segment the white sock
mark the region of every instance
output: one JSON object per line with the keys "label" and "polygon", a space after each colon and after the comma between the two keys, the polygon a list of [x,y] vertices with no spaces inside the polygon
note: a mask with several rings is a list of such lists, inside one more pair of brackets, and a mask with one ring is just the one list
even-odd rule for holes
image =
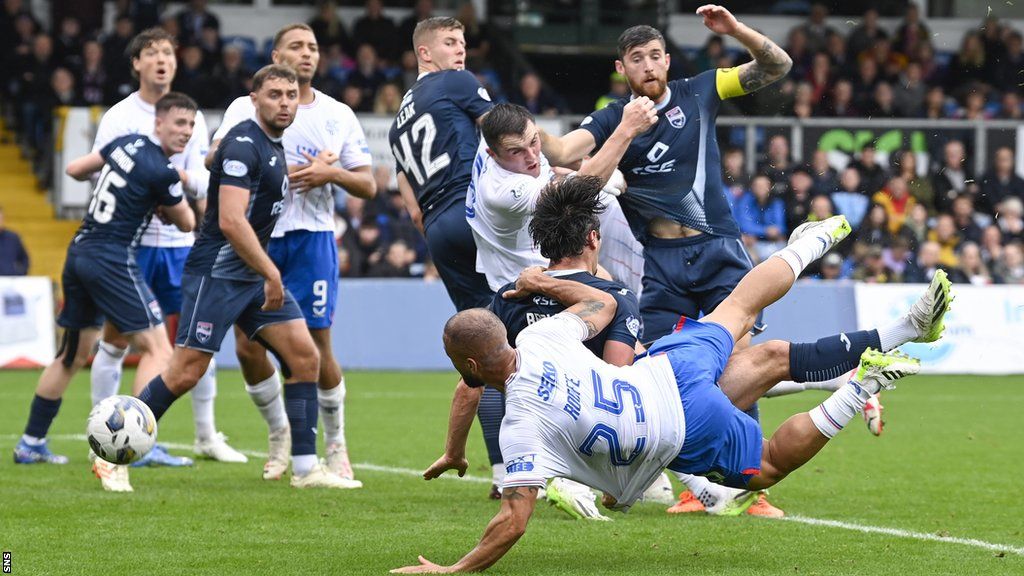
{"label": "white sock", "polygon": [[344,402],[346,394],[345,381],[343,377],[336,388],[328,390],[317,388],[320,420],[324,429],[325,443],[338,443],[345,446],[344,425]]}
{"label": "white sock", "polygon": [[803,237],[786,247],[771,255],[783,259],[791,268],[797,278],[809,264],[821,257],[831,247],[832,242],[823,229],[815,234]]}
{"label": "white sock", "polygon": [[215,363],[212,358],[208,368],[191,392],[191,398],[194,419],[196,440],[211,440],[216,433],[214,410],[214,400],[216,396],[217,388],[215,374]]}
{"label": "white sock", "polygon": [[23,434],[22,439],[26,444],[30,446],[35,447],[42,445],[46,442],[46,438],[39,438],[25,434]]}
{"label": "white sock", "polygon": [[710,508],[716,505],[720,500],[732,498],[743,491],[713,483],[705,477],[692,475],[679,472],[673,472],[679,481],[683,483],[706,508]]}
{"label": "white sock", "polygon": [[91,391],[92,402],[94,406],[104,399],[117,394],[119,390],[124,358],[127,352],[127,348],[120,348],[101,340],[98,345],[98,349],[93,361],[90,373]]}
{"label": "white sock", "polygon": [[765,398],[775,397],[798,393],[809,390],[818,390],[834,392],[849,381],[851,375],[847,373],[829,380],[818,382],[809,382],[799,383],[791,381],[782,381],[767,391],[764,395]]}
{"label": "white sock", "polygon": [[882,348],[881,352],[888,352],[919,337],[916,329],[908,316],[904,316],[899,318],[887,325],[879,327],[877,330]]}
{"label": "white sock", "polygon": [[827,399],[809,412],[810,417],[820,432],[826,437],[831,439],[851,421],[863,408],[870,395],[868,391],[861,387],[852,380],[848,384],[841,387]]}
{"label": "white sock", "polygon": [[293,455],[292,460],[293,474],[301,477],[307,475],[318,462],[317,455],[313,454],[309,455]]}
{"label": "white sock", "polygon": [[492,483],[497,486],[500,490],[505,476],[506,471],[505,467],[503,463],[492,464]]}
{"label": "white sock", "polygon": [[288,420],[281,394],[282,386],[276,370],[269,378],[254,385],[246,384],[246,390],[266,422],[270,431],[280,430],[288,426]]}

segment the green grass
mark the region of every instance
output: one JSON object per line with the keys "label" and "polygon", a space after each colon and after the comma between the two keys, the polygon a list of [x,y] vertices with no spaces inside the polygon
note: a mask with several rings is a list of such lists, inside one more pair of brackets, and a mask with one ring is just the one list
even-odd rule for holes
{"label": "green grass", "polygon": [[[87,374],[75,379],[53,429],[53,448],[72,457],[69,466],[14,466],[8,454],[0,460],[0,549],[13,551],[13,574],[339,574],[382,574],[391,568],[414,563],[418,553],[440,563],[452,563],[474,545],[498,504],[485,499],[486,484],[438,480],[428,483],[411,475],[360,468],[359,463],[419,470],[429,465],[442,449],[453,378],[451,374],[353,373],[348,374],[347,428],[351,453],[365,488],[358,491],[296,491],[283,482],[263,482],[259,458],[241,466],[202,461],[191,469],[145,469],[132,471],[133,495],[104,493],[89,472],[86,442],[64,436],[82,433],[89,402]],[[858,419],[813,461],[771,492],[773,502],[794,515],[985,541],[1024,548],[1022,513],[1024,378],[916,377],[884,396],[887,426],[885,436],[874,439]],[[615,515],[612,523],[578,523],[540,505],[525,536],[491,574],[780,574],[865,575],[1024,574],[1024,556],[962,545],[753,518],[674,517],[655,505],[638,505],[627,515]],[[238,372],[221,371],[217,407],[218,425],[238,448],[265,451],[265,428],[244,392]],[[23,428],[37,373],[1,372],[0,377],[0,443],[9,451]],[[772,430],[788,415],[814,406],[824,394],[809,393],[761,402],[765,429]],[[160,438],[165,442],[192,443],[190,404],[184,400],[161,421]],[[471,475],[490,474],[479,433],[473,431],[469,452]]]}

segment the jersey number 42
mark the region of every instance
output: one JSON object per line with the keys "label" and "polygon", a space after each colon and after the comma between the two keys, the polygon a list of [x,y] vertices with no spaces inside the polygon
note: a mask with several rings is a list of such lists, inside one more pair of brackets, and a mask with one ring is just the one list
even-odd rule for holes
{"label": "jersey number 42", "polygon": [[[443,153],[436,157],[431,157],[434,140],[437,132],[433,117],[428,113],[417,119],[407,131],[403,132],[399,138],[401,150],[393,144],[393,154],[400,164],[404,172],[411,175],[420,187],[437,172],[449,166],[451,160],[448,153]],[[413,149],[413,145],[418,145],[420,149],[418,164]]]}

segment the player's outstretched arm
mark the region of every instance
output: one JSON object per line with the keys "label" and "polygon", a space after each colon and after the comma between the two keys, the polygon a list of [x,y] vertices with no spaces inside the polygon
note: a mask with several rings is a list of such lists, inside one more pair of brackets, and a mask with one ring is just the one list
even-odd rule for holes
{"label": "player's outstretched arm", "polygon": [[592,151],[596,144],[593,134],[586,130],[578,129],[560,137],[549,134],[543,129],[539,129],[543,154],[546,156],[551,166],[575,169],[582,160]]}
{"label": "player's outstretched arm", "polygon": [[503,294],[504,298],[519,298],[538,293],[553,298],[568,308],[564,311],[578,316],[586,325],[588,329],[587,339],[594,337],[610,324],[614,317],[617,305],[613,296],[601,290],[575,281],[563,280],[546,275],[541,267],[531,267],[524,270],[517,280],[515,289],[507,291]]}
{"label": "player's outstretched arm", "polygon": [[451,566],[441,566],[433,563],[419,555],[420,564],[392,570],[391,573],[444,573],[481,571],[495,564],[518,540],[525,532],[529,519],[535,507],[539,486],[505,488],[502,492],[502,505],[498,513],[489,523],[479,544],[458,562]]}
{"label": "player's outstretched arm", "polygon": [[183,232],[190,232],[195,228],[196,222],[196,217],[188,202],[183,199],[179,202],[171,206],[164,206],[160,207],[159,212],[161,219],[170,222]]}
{"label": "player's outstretched arm", "polygon": [[67,175],[78,181],[87,181],[92,174],[102,169],[105,161],[99,152],[92,152],[73,160],[68,164],[65,171]]}
{"label": "player's outstretched arm", "polygon": [[221,185],[219,191],[219,226],[222,232],[240,258],[251,268],[265,278],[265,297],[264,310],[273,310],[280,309],[284,302],[284,291],[279,271],[262,247],[256,234],[246,216],[250,194],[249,190],[237,186]]}
{"label": "player's outstretched arm", "polygon": [[439,476],[449,470],[456,470],[459,477],[463,477],[468,467],[468,463],[465,457],[465,449],[470,429],[482,396],[483,388],[472,388],[467,385],[464,380],[460,379],[454,392],[450,414],[447,439],[444,454],[423,473],[424,479],[430,480]]}
{"label": "player's outstretched arm", "polygon": [[737,67],[739,82],[744,93],[750,93],[760,89],[784,77],[792,67],[792,60],[788,54],[772,41],[760,33],[740,22],[724,7],[716,5],[704,5],[697,9],[696,13],[703,17],[705,26],[713,32],[732,36],[747,48],[754,60]]}

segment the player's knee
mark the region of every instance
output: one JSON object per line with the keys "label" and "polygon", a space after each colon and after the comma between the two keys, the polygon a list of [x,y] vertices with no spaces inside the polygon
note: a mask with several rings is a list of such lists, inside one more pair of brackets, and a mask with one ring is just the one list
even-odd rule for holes
{"label": "player's knee", "polygon": [[291,371],[292,377],[300,381],[317,381],[319,376],[320,355],[316,347],[310,341],[308,346],[297,347],[292,357],[285,360]]}
{"label": "player's knee", "polygon": [[253,342],[247,338],[236,338],[236,355],[241,363],[249,365],[254,365],[266,357],[266,352],[264,348],[257,343]]}
{"label": "player's knee", "polygon": [[762,366],[769,367],[774,372],[780,372],[788,375],[790,362],[789,358],[790,350],[790,343],[782,340],[771,340],[762,344],[764,356]]}
{"label": "player's knee", "polygon": [[156,327],[134,335],[131,339],[131,343],[140,353],[167,360],[171,357],[172,348],[168,339],[163,331],[163,327]]}

